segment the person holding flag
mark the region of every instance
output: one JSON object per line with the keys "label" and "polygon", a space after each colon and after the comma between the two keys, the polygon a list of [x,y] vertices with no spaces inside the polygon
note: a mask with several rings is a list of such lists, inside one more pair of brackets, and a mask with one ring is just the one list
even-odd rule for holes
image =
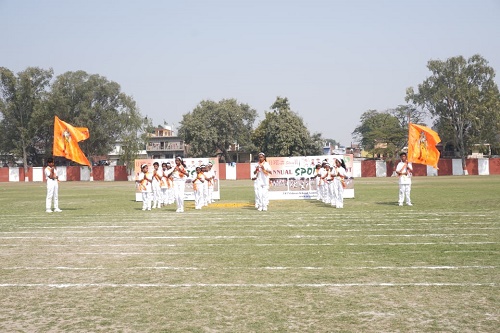
{"label": "person holding flag", "polygon": [[52,202],[53,200],[54,212],[63,212],[59,209],[58,200],[58,177],[57,170],[54,164],[54,160],[51,156],[47,160],[47,165],[44,171],[47,183],[46,207],[46,213],[52,213],[51,206],[52,208]]}
{"label": "person holding flag", "polygon": [[408,206],[412,206],[410,195],[411,191],[411,178],[413,170],[412,167],[412,163],[407,161],[407,153],[403,152],[399,154],[401,160],[396,167],[395,171],[399,178],[399,198],[398,202],[399,206],[403,206],[404,199],[406,198],[406,202]]}
{"label": "person holding flag", "polygon": [[412,206],[410,197],[411,189],[411,177],[413,172],[412,163],[424,164],[438,169],[438,164],[440,153],[436,146],[441,140],[438,133],[427,127],[409,122],[408,131],[408,154],[404,153],[400,153],[401,161],[397,166],[395,171],[399,178],[399,198],[398,202],[399,206],[402,206],[405,199],[408,206]]}
{"label": "person holding flag", "polygon": [[[54,122],[53,156],[61,156],[80,164],[91,166],[89,161],[79,147],[78,142],[88,139],[90,137],[88,128],[82,127],[75,127],[61,120],[55,115]],[[51,157],[47,159],[47,167],[43,170],[47,181],[46,212],[48,213],[52,213],[51,207],[53,200],[54,208],[54,212],[63,212],[59,209],[58,202],[58,175],[54,163],[54,159]]]}

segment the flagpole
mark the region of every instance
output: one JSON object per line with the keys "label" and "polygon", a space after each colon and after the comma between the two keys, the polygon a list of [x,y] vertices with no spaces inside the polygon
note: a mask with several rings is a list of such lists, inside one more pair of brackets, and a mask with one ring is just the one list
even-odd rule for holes
{"label": "flagpole", "polygon": [[408,109],[408,127],[407,132],[408,130],[407,137],[407,151],[408,153],[409,142],[410,132],[411,116],[410,109]]}

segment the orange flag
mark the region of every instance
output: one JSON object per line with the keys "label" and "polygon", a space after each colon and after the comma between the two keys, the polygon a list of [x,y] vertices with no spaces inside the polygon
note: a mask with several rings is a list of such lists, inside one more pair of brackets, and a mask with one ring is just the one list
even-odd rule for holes
{"label": "orange flag", "polygon": [[54,132],[53,155],[56,156],[62,156],[79,164],[91,166],[89,161],[79,147],[78,142],[82,141],[89,138],[89,133],[88,128],[80,127],[75,127],[61,120],[55,115],[54,126]]}
{"label": "orange flag", "polygon": [[421,164],[432,166],[438,170],[437,166],[440,154],[436,147],[436,146],[441,140],[438,134],[430,128],[423,126],[409,123],[408,151],[408,161]]}

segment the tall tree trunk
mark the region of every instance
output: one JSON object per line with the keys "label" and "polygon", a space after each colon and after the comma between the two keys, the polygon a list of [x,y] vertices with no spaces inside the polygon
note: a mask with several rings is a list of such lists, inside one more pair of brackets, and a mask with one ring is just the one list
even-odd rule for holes
{"label": "tall tree trunk", "polygon": [[27,182],[29,181],[28,173],[27,156],[26,146],[23,141],[23,159],[24,177],[24,181]]}

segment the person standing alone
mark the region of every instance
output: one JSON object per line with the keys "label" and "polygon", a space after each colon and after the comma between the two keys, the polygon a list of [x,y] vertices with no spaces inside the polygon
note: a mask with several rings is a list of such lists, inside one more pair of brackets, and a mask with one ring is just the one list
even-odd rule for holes
{"label": "person standing alone", "polygon": [[47,165],[44,171],[47,183],[46,207],[46,213],[52,213],[52,202],[53,200],[54,212],[63,212],[59,209],[58,202],[58,177],[57,170],[54,164],[54,158],[47,158]]}
{"label": "person standing alone", "polygon": [[400,155],[401,161],[397,164],[396,169],[396,173],[399,178],[399,198],[398,202],[399,206],[403,206],[404,201],[406,197],[406,203],[408,206],[412,206],[410,195],[411,191],[411,178],[413,170],[412,167],[412,163],[407,162],[407,154],[403,151]]}
{"label": "person standing alone", "polygon": [[255,180],[256,184],[255,183],[257,194],[257,209],[260,211],[267,211],[269,200],[268,194],[269,190],[270,177],[272,170],[268,162],[267,162],[265,154],[261,152],[259,155],[259,160],[257,165],[254,171]]}

